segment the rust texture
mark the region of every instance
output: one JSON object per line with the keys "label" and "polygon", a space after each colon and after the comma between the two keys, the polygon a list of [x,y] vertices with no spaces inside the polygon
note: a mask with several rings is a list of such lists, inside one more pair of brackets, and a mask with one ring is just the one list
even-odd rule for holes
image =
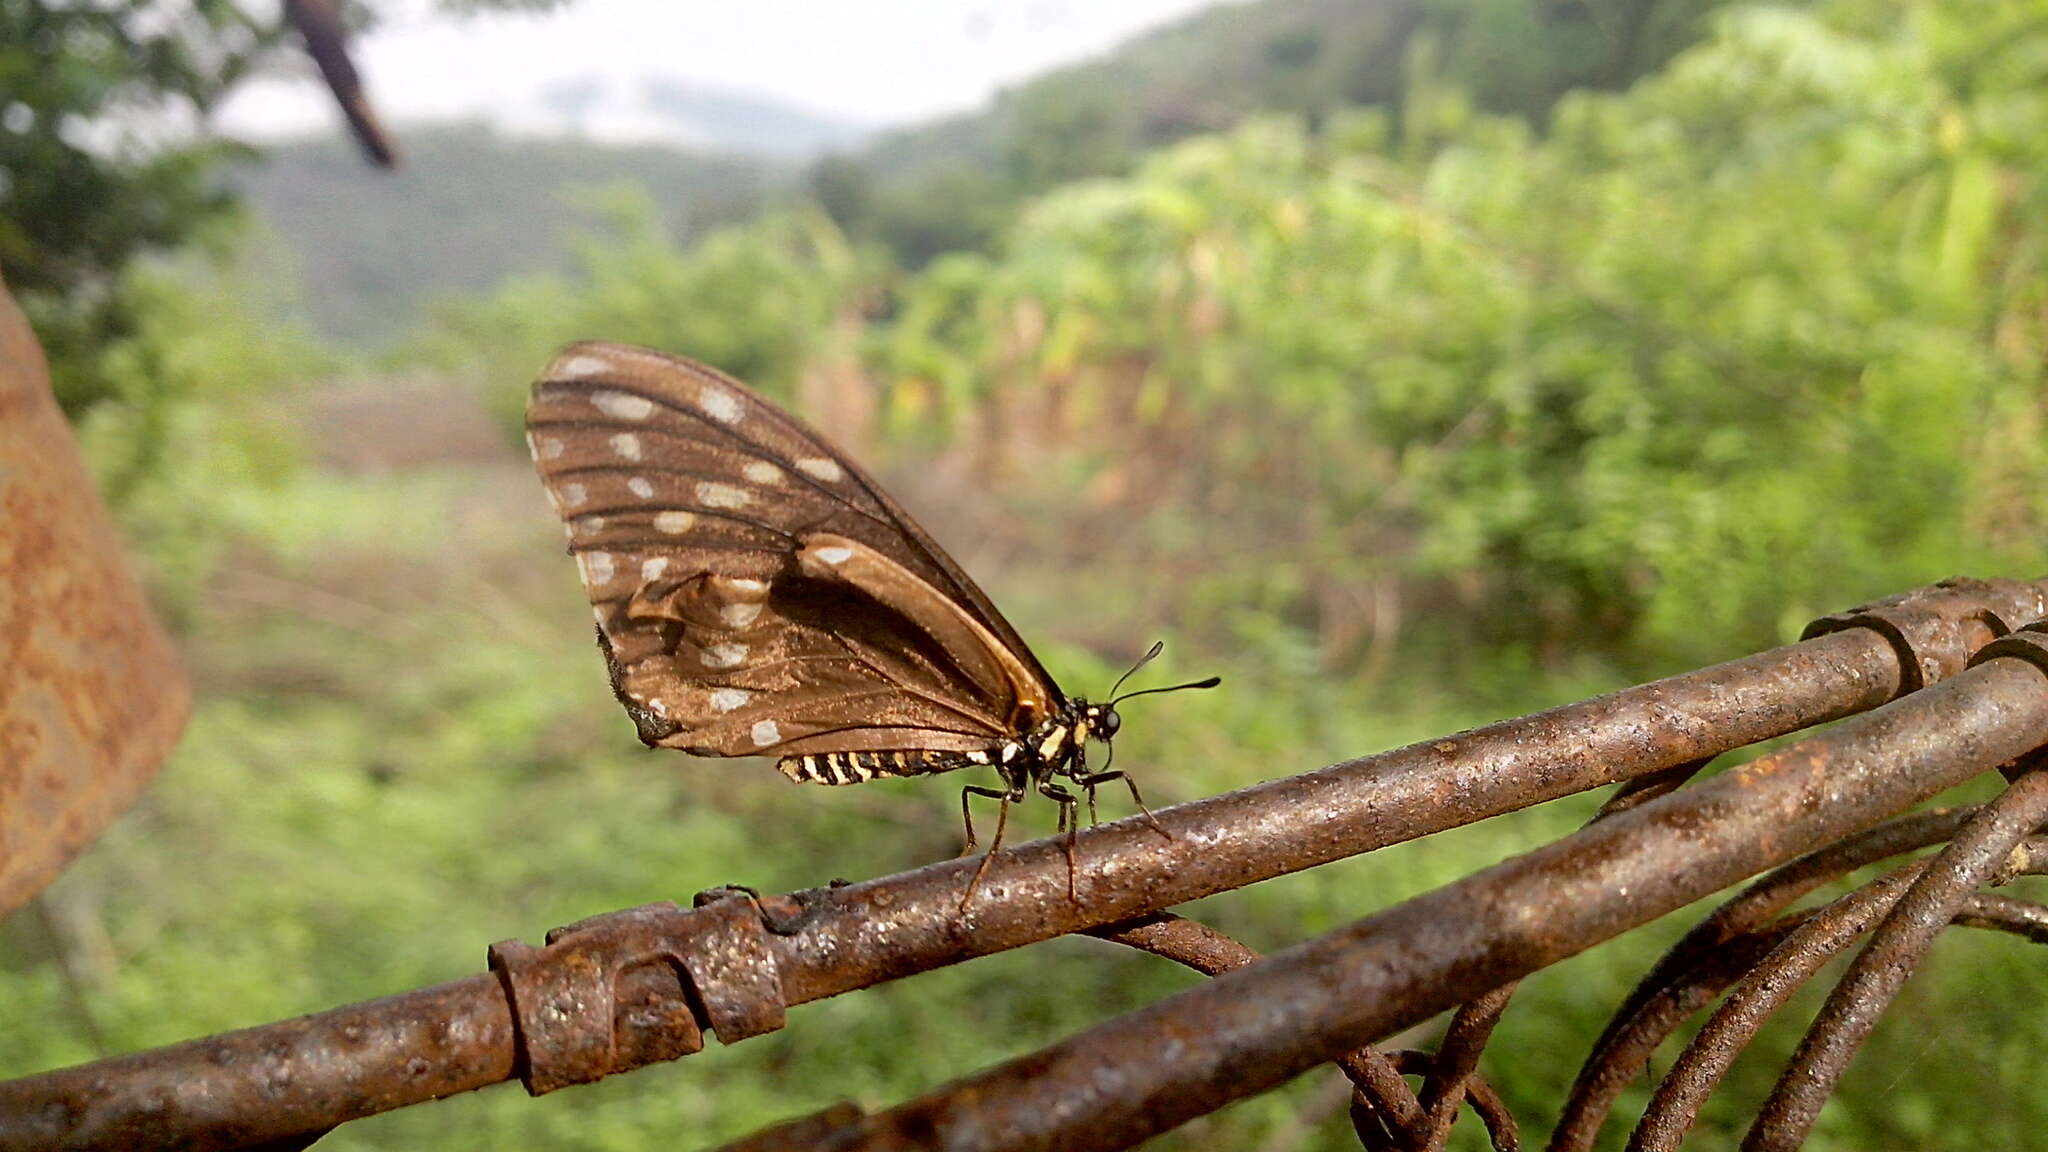
{"label": "rust texture", "polygon": [[174,745],[189,710],[189,688],[174,650],[126,566],[121,542],[51,392],[45,360],[21,312],[0,284],[0,917],[25,903],[134,801]]}
{"label": "rust texture", "polygon": [[[1353,1084],[1352,1123],[1366,1149],[1396,1151],[1430,1138],[1423,1106],[1402,1076],[1421,1075],[1433,1084],[1444,1075],[1442,1054],[1408,1050],[1386,1053],[1368,1046],[1340,1055],[1335,1061]],[[1248,966],[1261,958],[1256,951],[1211,927],[1171,913],[1164,913],[1090,930],[1086,934],[1166,958],[1210,976]],[[1520,1146],[1517,1126],[1495,1090],[1471,1068],[1461,1070],[1445,1098],[1469,1103],[1480,1117],[1497,1152],[1512,1152]],[[1446,1135],[1451,1122],[1439,1122]]]}
{"label": "rust texture", "polygon": [[1858,1048],[1942,931],[1978,888],[2026,868],[2031,862],[2029,852],[2015,853],[2029,834],[2048,820],[2048,774],[2037,770],[2025,774],[1965,826],[1904,893],[1831,994],[1757,1118],[1744,1145],[1755,1152],[1788,1152],[1801,1144]]}
{"label": "rust texture", "polygon": [[323,1130],[341,1121],[510,1079],[514,1072],[513,1018],[495,977],[486,974],[409,993],[72,1069],[52,1091],[0,1092],[0,1149],[240,1148]]}
{"label": "rust texture", "polygon": [[1121,1149],[1237,1099],[1269,1089],[1333,1055],[1397,1031],[1765,869],[1835,840],[2048,743],[2048,674],[2023,659],[1993,659],[1779,752],[1589,826],[1571,836],[1007,1064],[864,1120],[833,1148]]}
{"label": "rust texture", "polygon": [[[868,882],[773,897],[728,890],[691,911],[664,904],[594,918],[553,932],[541,949],[510,940],[491,949],[492,974],[402,997],[0,1084],[0,1149],[125,1147],[142,1137],[193,1149],[243,1147],[516,1077],[536,1094],[697,1050],[707,1030],[726,1043],[781,1026],[787,1007],[1053,936],[1114,925],[1126,942],[1219,972],[1250,955],[1207,931],[1129,924],[1168,906],[1604,785],[1635,780],[1581,833],[1205,985],[1023,1061],[877,1117],[843,1109],[758,1135],[744,1147],[1119,1147],[1340,1056],[1387,1148],[1425,1147],[1468,1100],[1505,1148],[1514,1130],[1476,1068],[1491,1026],[1484,1001],[1462,1039],[1437,1053],[1374,1053],[1362,1045],[1733,882],[1860,830],[1958,780],[2015,758],[2048,738],[2048,676],[2012,625],[2047,613],[2047,581],[1953,582],[1895,608],[1894,631],[1919,644],[1995,641],[2003,655],[1962,671],[1957,660],[1925,661],[1881,629],[1854,625],[1727,664],[1158,812],[1166,837],[1136,817],[1078,835],[1079,895],[1071,900],[1065,840],[1052,837],[1002,853],[965,909],[960,901],[977,860],[951,861]],[[1852,715],[1844,724],[1738,770],[1686,783],[1715,754]],[[1753,944],[1753,924],[1726,922],[1703,949],[1710,959]],[[1902,659],[1945,679],[1903,697]],[[1403,1073],[1425,1078],[1423,1098],[1402,1082]]]}
{"label": "rust texture", "polygon": [[1812,914],[1803,912],[1774,920],[1792,903],[1859,868],[1948,839],[1976,809],[1935,809],[1890,821],[1786,865],[1723,904],[1672,947],[1622,1004],[1592,1049],[1554,1129],[1550,1148],[1555,1152],[1584,1152],[1592,1147],[1600,1125],[1624,1089],[1647,1071],[1651,1054],[1691,1016],[1709,1004],[1761,961]]}

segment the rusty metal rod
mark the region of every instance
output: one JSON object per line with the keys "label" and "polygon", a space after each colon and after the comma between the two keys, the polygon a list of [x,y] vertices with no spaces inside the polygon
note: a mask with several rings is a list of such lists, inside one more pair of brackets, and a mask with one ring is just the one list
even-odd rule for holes
{"label": "rusty metal rod", "polygon": [[784,992],[790,1005],[821,999],[878,982],[1118,921],[1672,767],[1867,710],[1894,697],[1900,686],[1897,655],[1883,636],[1854,628],[1574,704],[1161,810],[1157,816],[1172,836],[1163,838],[1144,820],[1125,819],[1084,832],[1078,840],[1079,899],[1068,899],[1068,867],[1059,838],[1040,840],[1006,852],[989,869],[973,902],[962,912],[959,898],[978,860],[950,861],[829,891],[803,933],[778,940]]}
{"label": "rusty metal rod", "polygon": [[[976,860],[951,861],[865,883],[762,901],[769,910],[801,919],[803,930],[767,940],[764,960],[720,961],[731,941],[681,918],[672,951],[701,957],[739,1013],[777,1019],[784,1008],[1163,908],[1692,761],[1875,707],[1933,672],[1906,673],[1914,650],[1899,637],[1934,636],[1942,652],[1968,652],[2048,602],[2048,580],[1950,584],[1907,595],[1871,627],[1841,616],[1841,631],[1567,706],[1159,811],[1167,838],[1136,818],[1090,829],[1079,836],[1080,899],[1068,899],[1068,862],[1060,839],[1048,838],[1004,852],[963,914],[959,901]],[[417,1073],[418,1055],[395,1048],[363,1049],[351,1036],[381,1011],[372,1003],[0,1084],[0,1149],[115,1147],[137,1126],[193,1148],[227,1148],[324,1124],[331,1124],[501,1081],[515,1069],[514,1039],[504,1030],[454,1027],[443,1072]],[[452,1022],[504,1016],[503,986],[481,978],[446,987],[469,989],[462,1001],[443,1008]],[[283,1083],[330,1108],[274,1109],[273,1086]],[[251,1055],[229,1068],[208,1056],[222,1042],[246,1045]],[[206,1083],[214,1090],[164,1098],[148,1090],[155,1084]],[[673,1051],[659,1036],[620,1050]],[[700,1002],[722,990],[699,986]],[[758,1004],[763,987],[780,995]]]}
{"label": "rusty metal rod", "polygon": [[[1910,889],[1937,871],[1938,859],[1921,859],[1910,862],[1812,912],[1755,965],[1691,1041],[1658,1086],[1627,1146],[1631,1152],[1669,1152],[1678,1148],[1707,1099],[1760,1029],[1803,985],[1891,914]],[[2040,924],[2039,907],[1989,894],[1967,892],[1948,909],[1953,922],[2032,934]],[[2048,869],[2048,839],[2029,839],[2032,873]],[[1776,1119],[1764,1130],[1773,1131]]]}
{"label": "rusty metal rod", "polygon": [[1840,838],[2048,743],[2048,671],[2020,657],[1987,662],[1750,764],[1589,826],[1581,832],[1034,1053],[872,1117],[835,1136],[834,1150],[915,1148],[1108,1150],[1124,1148],[1237,1099],[1262,1092],[1345,1050],[1371,1042],[1830,841]]}
{"label": "rusty metal rod", "polygon": [[2026,865],[2026,855],[2015,858],[2015,849],[2048,818],[2048,772],[2037,768],[2018,779],[1962,829],[1899,900],[1831,993],[1757,1116],[1744,1143],[1745,1152],[1793,1152],[1803,1143],[1821,1108],[1885,1010],[1972,892]]}
{"label": "rusty metal rod", "polygon": [[1915,860],[1830,903],[1788,935],[1742,979],[1685,1048],[1655,1092],[1627,1143],[1628,1152],[1667,1152],[1678,1147],[1712,1092],[1764,1025],[1809,980],[1885,915],[1927,864]]}
{"label": "rusty metal rod", "polygon": [[[514,1075],[513,1017],[495,977],[482,975],[330,1011],[12,1082],[0,1096],[0,1148],[28,1150],[84,1146],[108,1148],[229,1148],[326,1129],[345,1117],[365,1115],[507,1079]],[[182,1140],[162,1123],[168,1117],[181,1121]]]}
{"label": "rusty metal rod", "polygon": [[[1497,1024],[1505,1013],[1519,985],[1513,981],[1457,1008],[1439,1046],[1439,1056],[1421,1099],[1428,1116],[1428,1126],[1417,1146],[1423,1149],[1442,1149],[1448,1142],[1460,1100],[1466,1096],[1466,1081],[1478,1075],[1478,1064]],[[1709,759],[1700,759],[1624,782],[1591,819],[1595,821],[1608,818],[1676,791],[1712,763]]]}
{"label": "rusty metal rod", "polygon": [[1588,1152],[1623,1090],[1646,1069],[1652,1053],[1690,1017],[1722,994],[1813,913],[1801,913],[1770,922],[1780,911],[1817,888],[1886,858],[1925,847],[1948,838],[1978,809],[1931,809],[1882,824],[1778,868],[1719,907],[1665,953],[1618,1008],[1587,1056],[1548,1145],[1549,1152]]}

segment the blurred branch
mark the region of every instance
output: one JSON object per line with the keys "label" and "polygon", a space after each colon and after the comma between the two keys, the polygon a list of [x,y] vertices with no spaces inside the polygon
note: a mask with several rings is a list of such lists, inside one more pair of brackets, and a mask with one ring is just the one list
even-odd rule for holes
{"label": "blurred branch", "polygon": [[299,32],[308,55],[313,59],[367,158],[379,168],[392,169],[399,163],[396,147],[378,119],[347,50],[347,32],[335,0],[284,0],[284,15]]}

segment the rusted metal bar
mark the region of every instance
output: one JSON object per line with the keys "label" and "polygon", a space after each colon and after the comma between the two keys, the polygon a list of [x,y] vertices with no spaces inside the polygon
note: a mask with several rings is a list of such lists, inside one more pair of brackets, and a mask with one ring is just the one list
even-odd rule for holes
{"label": "rusted metal bar", "polygon": [[[1460,1102],[1469,1095],[1468,1086],[1478,1075],[1479,1060],[1519,986],[1517,981],[1497,988],[1457,1009],[1439,1046],[1439,1053],[1421,1099],[1428,1120],[1415,1141],[1418,1149],[1435,1152],[1447,1145]],[[1707,767],[1711,760],[1700,759],[1624,782],[1591,818],[1596,821],[1617,815],[1677,790]]]}
{"label": "rusted metal bar", "polygon": [[1446,1030],[1425,1083],[1422,1102],[1426,1118],[1418,1145],[1424,1149],[1441,1149],[1447,1142],[1460,1105],[1469,1097],[1471,1086],[1479,1080],[1478,1063],[1494,1030],[1519,984],[1511,981],[1459,1006]]}
{"label": "rusted metal bar", "polygon": [[0,1146],[9,1149],[109,1148],[232,1148],[329,1128],[341,1118],[364,1115],[506,1079],[514,1074],[513,1018],[494,976],[479,976],[301,1018],[14,1082],[0,1098]]}
{"label": "rusted metal bar", "polygon": [[1945,840],[1976,812],[1976,807],[1931,810],[1890,821],[1799,859],[1775,871],[1729,900],[1672,946],[1625,1000],[1590,1051],[1550,1139],[1549,1152],[1587,1152],[1623,1089],[1641,1075],[1653,1053],[1680,1025],[1748,972],[1812,913],[1795,914],[1772,923],[1772,918],[1802,896],[1872,863]]}
{"label": "rusted metal bar", "polygon": [[1926,865],[1924,860],[1905,865],[1826,906],[1791,933],[1740,981],[1735,989],[1688,1044],[1657,1089],[1628,1142],[1629,1152],[1676,1149],[1710,1094],[1768,1019],[1820,970],[1886,914]]}
{"label": "rusted metal bar", "polygon": [[120,538],[52,393],[46,362],[24,315],[0,283],[0,917],[26,903],[133,801],[170,752],[189,711],[189,687],[173,647],[125,562]]}
{"label": "rusted metal bar", "polygon": [[[1518,1125],[1500,1095],[1483,1076],[1472,1073],[1464,1077],[1464,1100],[1471,1105],[1487,1132],[1490,1143],[1495,1152],[1517,1152],[1520,1146]],[[1390,1054],[1393,1065],[1399,1074],[1435,1076],[1442,1054],[1405,1048]],[[1428,1139],[1439,1139],[1432,1133]]]}
{"label": "rusted metal bar", "polygon": [[1165,912],[1130,922],[1088,930],[1088,935],[1160,956],[1210,976],[1249,965],[1260,959],[1257,952],[1231,937],[1197,921]]}
{"label": "rusted metal bar", "polygon": [[[1628,1144],[1629,1152],[1667,1152],[1678,1147],[1711,1093],[1766,1021],[1810,979],[1896,910],[1904,896],[1935,873],[1952,869],[1954,856],[1947,861],[1922,859],[1903,866],[1811,913],[1750,971],[1689,1044],[1658,1087]],[[2027,903],[1966,892],[1949,906],[1940,928],[1952,921],[2033,934],[2040,916]],[[2048,870],[2048,838],[2030,838],[2025,871],[2037,874]],[[1759,1116],[1759,1127],[1766,1127],[1767,1112]],[[1797,1146],[1798,1132],[1786,1132]],[[1828,1008],[1817,1019],[1826,1020]]]}
{"label": "rusted metal bar", "polygon": [[[959,897],[978,861],[953,861],[834,890],[825,895],[825,910],[781,953],[784,988],[791,1005],[832,996],[867,985],[1146,913],[1709,756],[1868,709],[1897,695],[1899,665],[1890,643],[1870,629],[1852,629],[1621,692],[1163,810],[1158,815],[1172,837],[1164,840],[1143,820],[1123,820],[1084,832],[1078,842],[1079,900],[1069,900],[1067,863],[1058,840],[1042,840],[1007,852],[988,870],[976,899],[962,913]],[[2038,599],[2048,588],[2043,582],[2023,586]]]}
{"label": "rusted metal bar", "polygon": [[1592,825],[1570,837],[1102,1025],[1069,1040],[866,1119],[831,1145],[843,1149],[949,1148],[1102,1150],[1123,1148],[1239,1098],[1267,1090],[1342,1051],[1370,1042],[1827,842],[1831,842],[2048,743],[2048,670],[2010,657],[1994,659],[1750,764]]}
{"label": "rusted metal bar", "polygon": [[[710,908],[645,916],[619,933],[591,920],[537,952],[501,945],[494,960],[506,983],[461,985],[498,1003],[465,1005],[460,1014],[503,1013],[508,993],[521,1008],[516,1033],[471,1032],[450,1076],[407,1090],[402,1072],[361,1054],[337,1025],[361,1005],[293,1022],[301,1045],[288,1059],[253,1058],[230,1071],[206,1066],[208,1040],[0,1084],[0,1147],[106,1147],[120,1143],[105,1136],[137,1124],[194,1148],[220,1148],[305,1130],[301,1114],[273,1112],[267,1098],[287,1070],[305,1096],[338,1102],[319,1119],[329,1124],[492,1083],[516,1066],[532,1091],[623,1070],[688,1048],[675,1004],[695,1003],[694,1022],[728,1042],[778,1019],[786,1007],[1075,931],[1151,913],[1179,903],[1703,758],[1867,709],[1897,696],[1903,682],[1897,646],[1873,629],[1857,625],[1723,665],[1158,812],[1166,840],[1145,820],[1129,819],[1083,832],[1078,839],[1081,891],[1070,900],[1064,840],[1045,839],[1003,852],[963,913],[960,898],[978,861],[952,861],[863,883],[759,900],[770,934],[741,940],[739,924],[763,922]],[[2048,581],[1957,581],[1920,592],[1897,612],[1937,637],[1980,645],[2048,607]],[[181,1097],[166,1103],[131,1088],[154,1077],[173,1083],[189,1076],[216,1086],[202,1105]],[[73,1098],[93,1101],[83,1120],[27,1130],[12,1118],[56,1115]],[[589,1016],[551,1029],[539,1014]],[[2000,672],[1977,676],[1979,685],[2010,678]],[[558,996],[524,994],[521,989],[558,989]]]}
{"label": "rusted metal bar", "polygon": [[[1354,1084],[1354,1122],[1366,1147],[1409,1147],[1422,1139],[1423,1108],[1403,1079],[1404,1065],[1392,1055],[1367,1045],[1339,1056],[1336,1062]],[[1234,939],[1199,922],[1168,913],[1089,930],[1086,934],[1158,955],[1211,976],[1250,965],[1261,958],[1258,953]],[[1487,1114],[1485,1110],[1498,1102],[1498,1095],[1474,1072],[1460,1086],[1460,1099],[1469,1099],[1492,1131],[1499,1127],[1503,1114]],[[1404,1063],[1419,1074],[1438,1064],[1425,1053],[1412,1052]],[[1516,1144],[1512,1120],[1508,1118],[1501,1141]],[[1357,1119],[1358,1109],[1365,1109],[1366,1119]]]}
{"label": "rusted metal bar", "polygon": [[1753,1123],[1744,1143],[1745,1152],[1793,1152],[1803,1143],[1820,1111],[1858,1050],[1934,942],[1973,891],[2028,863],[2023,853],[2016,861],[2015,849],[2048,818],[2048,773],[2037,769],[2022,776],[1959,832],[1897,903],[1831,993]]}

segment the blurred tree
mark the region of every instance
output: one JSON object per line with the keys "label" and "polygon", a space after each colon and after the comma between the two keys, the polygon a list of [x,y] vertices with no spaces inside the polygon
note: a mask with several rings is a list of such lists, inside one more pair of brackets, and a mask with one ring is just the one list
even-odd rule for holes
{"label": "blurred tree", "polygon": [[106,396],[111,383],[99,372],[81,371],[96,346],[135,328],[133,309],[116,289],[118,272],[138,253],[183,241],[232,204],[219,178],[221,164],[247,151],[197,134],[197,125],[280,34],[230,3],[88,5],[57,0],[0,0],[0,260],[55,363],[60,402],[75,414]]}
{"label": "blurred tree", "polygon": [[1349,0],[1264,0],[1258,3],[1220,5],[1136,39],[1099,59],[1062,69],[1010,89],[985,111],[888,135],[855,154],[833,158],[817,179],[844,188],[857,168],[867,176],[862,195],[827,202],[827,209],[851,236],[879,238],[901,262],[916,268],[947,252],[990,247],[1020,202],[1075,179],[1125,174],[1147,153],[1192,135],[1224,129],[1260,114],[1295,113],[1314,123],[1342,109],[1370,104],[1399,112],[1413,89],[1403,65],[1420,50],[1431,71],[1481,109],[1541,121],[1568,90],[1625,88],[1707,33],[1707,16],[1727,0],[1393,0],[1365,5]]}
{"label": "blurred tree", "polygon": [[[97,349],[136,330],[134,303],[122,296],[120,272],[136,257],[193,239],[232,208],[235,199],[224,177],[226,164],[252,156],[250,149],[211,136],[206,123],[214,108],[284,42],[284,26],[275,10],[256,14],[234,0],[127,0],[95,4],[77,0],[0,0],[0,263],[50,354],[60,401],[73,416],[112,395],[115,381],[94,363]],[[563,0],[443,0],[443,9],[467,12],[490,8],[532,10],[555,6]],[[369,6],[353,6],[348,16],[359,27],[374,15]]]}
{"label": "blurred tree", "polygon": [[1075,184],[1043,197],[1013,223],[995,259],[944,259],[908,285],[881,351],[899,417],[951,422],[991,466],[1028,462],[1037,476],[1048,445],[1067,448],[1107,522],[1192,501],[1238,556],[1183,556],[1162,526],[1152,595],[1268,605],[1279,621],[1325,620],[1348,610],[1322,590],[1403,585],[1444,604],[1487,652],[1515,642],[1580,653],[1597,637],[1634,671],[1773,641],[1829,605],[1963,571],[2036,569],[2048,523],[2048,455],[2042,443],[2042,173],[2048,169],[2043,0],[2007,0],[1958,11],[1897,3],[1888,19],[1855,4],[1726,13],[1710,38],[1625,94],[1573,93],[1555,108],[1548,131],[1481,112],[1424,57],[1411,71],[1398,124],[1382,112],[1336,116],[1318,133],[1292,118],[1261,121],[1157,154],[1129,178]]}

